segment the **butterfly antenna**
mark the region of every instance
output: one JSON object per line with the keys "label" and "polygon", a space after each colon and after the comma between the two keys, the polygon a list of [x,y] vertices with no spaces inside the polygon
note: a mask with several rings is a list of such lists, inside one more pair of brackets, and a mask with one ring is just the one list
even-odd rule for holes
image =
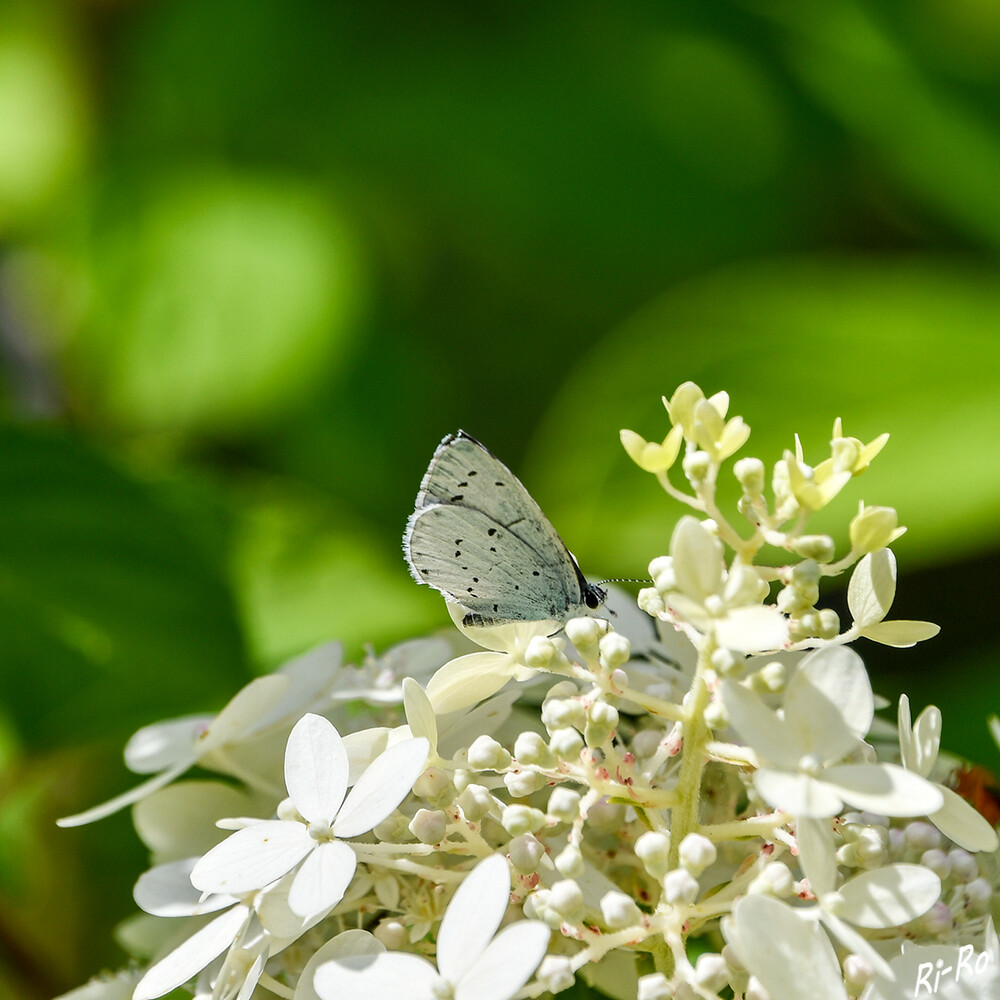
{"label": "butterfly antenna", "polygon": [[608,583],[641,583],[650,584],[654,582],[649,578],[612,578],[602,580],[597,583],[596,586],[602,586]]}

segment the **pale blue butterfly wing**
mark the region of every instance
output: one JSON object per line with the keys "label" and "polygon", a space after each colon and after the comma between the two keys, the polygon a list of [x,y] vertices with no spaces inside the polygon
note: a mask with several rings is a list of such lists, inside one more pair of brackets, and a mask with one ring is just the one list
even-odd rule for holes
{"label": "pale blue butterfly wing", "polygon": [[461,431],[444,439],[436,451],[421,484],[414,511],[409,520],[402,544],[413,578],[436,589],[468,610],[467,623],[554,619],[563,622],[600,605],[605,592],[587,582],[571,554],[534,500],[510,470],[477,441]]}

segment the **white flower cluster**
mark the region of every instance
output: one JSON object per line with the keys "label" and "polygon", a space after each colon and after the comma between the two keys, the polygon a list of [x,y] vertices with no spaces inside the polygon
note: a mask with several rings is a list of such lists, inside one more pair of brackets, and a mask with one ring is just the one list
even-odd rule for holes
{"label": "white flower cluster", "polygon": [[[247,686],[216,716],[174,720],[140,730],[125,749],[128,765],[150,779],[109,803],[62,822],[72,826],[129,806],[154,863],[134,888],[141,915],[119,930],[138,965],[72,991],[73,1000],[152,1000],[182,987],[199,999],[517,1000],[565,990],[579,977],[607,997],[649,1000],[841,1000],[891,996],[903,947],[995,942],[990,915],[999,880],[994,827],[952,789],[938,755],[942,716],[931,706],[912,722],[908,702],[900,700],[897,729],[875,717],[876,702],[862,660],[845,644],[858,637],[904,646],[936,633],[928,623],[885,621],[894,596],[895,562],[888,545],[901,533],[894,510],[862,506],[850,525],[850,550],[838,559],[832,537],[806,533],[808,519],[866,467],[886,442],[845,439],[837,422],[829,458],[811,468],[798,445],[773,466],[769,498],[764,463],[749,457],[735,463],[742,528],[727,521],[715,502],[720,467],[749,437],[742,419],[727,419],[728,399],[687,383],[665,404],[673,427],[661,444],[622,432],[628,454],[699,515],[678,522],[668,555],[653,559],[638,613],[612,594],[614,628],[601,618],[574,618],[557,637],[544,622],[461,628],[482,651],[455,656],[455,641],[414,640],[359,669],[341,666],[336,646],[326,646]],[[819,603],[821,581],[851,569],[848,628]],[[685,492],[668,479],[684,444]],[[789,559],[777,566],[761,561],[765,545]],[[181,779],[194,764],[220,778]]]}

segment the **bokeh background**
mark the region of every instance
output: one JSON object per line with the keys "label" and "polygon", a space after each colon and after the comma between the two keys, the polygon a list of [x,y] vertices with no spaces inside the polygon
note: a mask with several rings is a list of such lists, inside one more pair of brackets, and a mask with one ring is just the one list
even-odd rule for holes
{"label": "bokeh background", "polygon": [[896,506],[909,533],[895,545],[902,571],[895,616],[938,620],[943,635],[913,651],[863,647],[877,691],[943,705],[946,744],[987,766],[1000,767],[984,718],[999,708],[995,556],[1000,536],[1000,15],[993,0],[681,0],[671,3],[403,3],[303,0],[3,0],[0,20],[0,996],[46,999],[123,960],[110,929],[132,910],[129,890],[145,859],[125,813],[86,830],[56,830],[51,821],[129,786],[119,749],[137,726],[171,715],[218,708],[246,679],[321,641],[339,636],[350,659],[447,622],[440,599],[408,578],[399,539],[423,470],[439,438],[460,426],[483,440],[519,473],[591,575],[634,576],[665,549],[679,509],[625,458],[617,439],[620,426],[657,438],[668,430],[660,396],[690,378],[710,393],[724,387],[754,431],[748,451],[772,462],[799,432],[809,461],[824,457],[835,415],[855,437],[893,436],[876,465],[844,494],[827,526],[846,525],[859,499]]}

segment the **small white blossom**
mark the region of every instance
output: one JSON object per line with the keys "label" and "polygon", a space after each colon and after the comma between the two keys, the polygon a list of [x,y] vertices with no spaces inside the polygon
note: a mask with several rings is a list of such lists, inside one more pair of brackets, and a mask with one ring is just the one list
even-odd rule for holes
{"label": "small white blossom", "polygon": [[509,1000],[535,971],[547,948],[550,931],[541,921],[519,920],[496,933],[508,907],[510,882],[506,861],[497,854],[479,863],[465,878],[446,909],[437,937],[437,968],[422,957],[398,952],[344,957],[320,965],[314,977],[314,987],[321,1000],[384,1000],[388,997],[424,1000],[452,997],[456,1000]]}
{"label": "small white blossom", "polygon": [[761,796],[774,807],[798,816],[824,817],[836,815],[846,801],[860,809],[872,809],[891,816],[919,815],[937,811],[942,803],[941,793],[928,782],[895,764],[838,763],[860,749],[875,712],[869,678],[858,655],[838,645],[818,650],[803,658],[785,693],[783,715],[771,710],[759,696],[733,680],[722,681],[723,699],[735,729],[758,754],[763,764],[754,774],[754,785]]}
{"label": "small white blossom", "polygon": [[[926,707],[912,725],[908,696],[902,695],[899,702],[898,723],[901,759],[904,767],[924,777],[929,776],[937,759],[940,743],[942,723],[940,710],[933,706]],[[952,841],[970,851],[995,851],[1000,843],[993,827],[974,807],[946,786],[934,784],[943,796],[943,807],[927,816],[931,822]]]}
{"label": "small white blossom", "polygon": [[206,854],[192,870],[191,881],[202,891],[238,894],[267,886],[300,865],[289,892],[289,906],[298,915],[307,918],[330,909],[341,899],[358,863],[353,849],[343,841],[371,830],[389,815],[410,790],[424,766],[429,748],[425,738],[406,740],[384,751],[365,771],[345,799],[350,769],[346,747],[333,725],[319,715],[307,714],[297,723],[289,737],[285,757],[285,778],[291,801],[301,819],[256,822],[236,832]]}

